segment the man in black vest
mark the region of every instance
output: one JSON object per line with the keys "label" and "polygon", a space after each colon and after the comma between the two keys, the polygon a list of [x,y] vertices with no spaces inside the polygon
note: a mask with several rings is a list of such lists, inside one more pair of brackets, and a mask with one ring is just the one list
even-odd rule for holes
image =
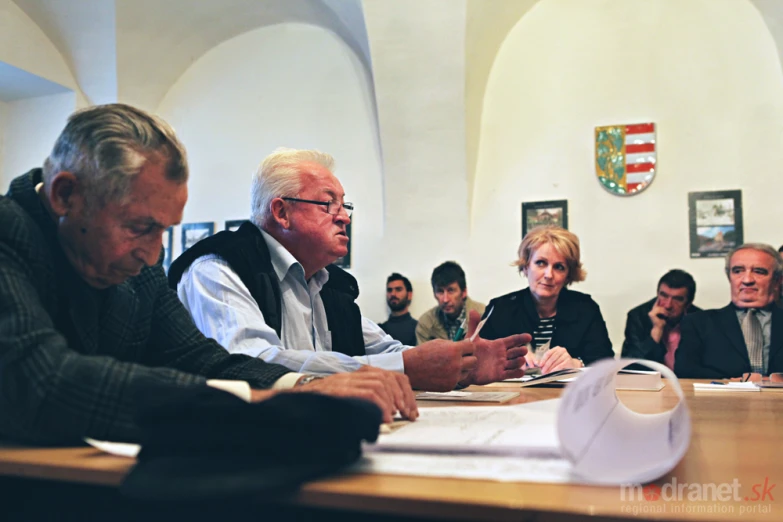
{"label": "man in black vest", "polygon": [[[384,333],[375,323],[363,317],[355,301],[360,290],[354,277],[330,263],[347,253],[348,238],[345,231],[354,205],[344,202],[344,189],[333,173],[333,157],[317,151],[280,149],[265,159],[254,178],[251,195],[251,220],[235,232],[225,231],[197,243],[172,264],[168,279],[200,330],[222,344],[229,352],[246,354],[302,372],[320,375],[354,371],[369,365],[406,374],[415,389],[449,390],[460,384],[482,384],[519,376],[529,335],[523,334],[493,341],[478,340],[455,343],[439,339],[416,348],[404,345]],[[472,315],[468,331],[472,332],[479,320],[478,314]]]}
{"label": "man in black vest", "polygon": [[42,444],[82,444],[84,437],[120,441],[137,441],[142,434],[136,416],[138,391],[152,387],[196,392],[207,384],[236,394],[248,401],[261,401],[279,392],[268,388],[283,388],[370,399],[380,407],[389,422],[395,410],[416,417],[415,397],[402,376],[378,370],[334,376],[308,383],[306,377],[296,377],[285,367],[242,355],[229,355],[215,341],[200,334],[168,284],[161,265],[162,231],[180,221],[187,198],[188,168],[184,148],[166,122],[127,105],[115,104],[87,108],[72,115],[43,166],[13,179],[7,196],[0,196],[0,391],[0,438]]}

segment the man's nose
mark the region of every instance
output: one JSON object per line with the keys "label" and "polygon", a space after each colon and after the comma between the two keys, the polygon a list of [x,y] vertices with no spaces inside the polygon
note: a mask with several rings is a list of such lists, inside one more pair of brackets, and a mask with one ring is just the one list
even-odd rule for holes
{"label": "man's nose", "polygon": [[671,308],[672,302],[673,301],[669,298],[665,299],[664,298],[661,302],[661,306],[666,309],[667,309]]}
{"label": "man's nose", "polygon": [[161,254],[162,244],[162,232],[161,234],[151,237],[134,251],[134,257],[143,262],[147,267],[156,264]]}
{"label": "man's nose", "polygon": [[138,248],[134,253],[134,257],[143,262],[147,266],[151,266],[155,264],[158,260],[161,252],[160,248],[154,249]]}
{"label": "man's nose", "polygon": [[742,282],[745,284],[753,284],[755,281],[755,276],[752,270],[746,270],[743,275]]}
{"label": "man's nose", "polygon": [[336,215],[335,213],[335,220],[339,222],[343,223],[347,225],[351,223],[351,219],[347,212],[343,206],[341,206],[340,209]]}
{"label": "man's nose", "polygon": [[439,294],[437,295],[437,299],[439,303],[444,304],[448,303],[449,299],[447,294],[443,293],[444,294]]}

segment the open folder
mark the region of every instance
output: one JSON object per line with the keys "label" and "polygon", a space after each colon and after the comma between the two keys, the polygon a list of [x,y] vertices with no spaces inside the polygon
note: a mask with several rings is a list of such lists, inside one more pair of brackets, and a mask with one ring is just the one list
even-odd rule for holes
{"label": "open folder", "polygon": [[[364,445],[369,456],[361,470],[372,472],[505,480],[519,480],[605,484],[643,483],[655,480],[671,470],[680,460],[688,449],[691,433],[690,415],[679,384],[671,370],[661,364],[648,361],[606,359],[598,362],[565,388],[562,399],[509,406],[481,407],[423,408],[419,419],[380,437],[376,443]],[[618,370],[634,362],[648,366],[669,378],[680,401],[673,409],[660,414],[640,414],[629,409],[617,399],[615,382]]]}
{"label": "open folder", "polygon": [[[615,381],[617,390],[660,391],[665,385],[660,372],[654,371],[628,370],[624,369],[618,372]],[[551,385],[564,385],[573,381],[585,372],[590,371],[590,367],[574,369],[566,369],[544,374],[526,375],[520,378],[503,381],[503,383],[513,383],[521,387],[526,387],[546,384]]]}

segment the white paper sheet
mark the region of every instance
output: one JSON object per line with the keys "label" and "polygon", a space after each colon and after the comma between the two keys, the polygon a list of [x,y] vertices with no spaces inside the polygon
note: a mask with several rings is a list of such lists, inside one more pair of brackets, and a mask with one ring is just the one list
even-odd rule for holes
{"label": "white paper sheet", "polygon": [[[654,480],[668,472],[679,462],[689,446],[691,431],[690,416],[676,377],[667,367],[650,361],[609,359],[596,363],[578,379],[567,386],[561,400],[510,406],[436,408],[424,409],[418,420],[388,435],[381,436],[377,444],[367,445],[368,455],[358,469],[380,473],[530,481],[605,484],[642,483]],[[672,410],[658,414],[640,414],[628,409],[617,399],[615,377],[617,371],[632,363],[640,363],[650,367],[671,380],[680,401]],[[505,460],[495,455],[506,454]]]}
{"label": "white paper sheet", "polygon": [[[671,370],[664,365],[650,361],[623,359],[619,360],[607,359],[596,363],[578,379],[566,387],[558,415],[558,431],[561,449],[568,460],[572,463],[575,474],[594,483],[613,484],[649,482],[658,478],[672,469],[682,458],[689,446],[691,433],[690,415],[679,383]],[[620,402],[616,394],[615,376],[617,371],[634,362],[639,362],[659,372],[671,381],[674,390],[680,400],[672,410],[657,414],[642,414],[632,411]]]}
{"label": "white paper sheet", "polygon": [[107,453],[124,457],[135,458],[139,452],[141,447],[137,444],[102,441],[89,438],[84,438],[85,442],[98,449]]}
{"label": "white paper sheet", "polygon": [[573,476],[571,463],[562,457],[553,459],[475,455],[447,455],[388,453],[377,452],[368,454],[348,471],[370,473],[455,478],[512,482],[582,483],[578,477]]}
{"label": "white paper sheet", "polygon": [[507,455],[560,457],[556,427],[556,413],[549,411],[539,411],[528,408],[524,404],[501,407],[492,406],[484,407],[461,406],[438,408],[422,408],[418,419],[388,434],[381,435],[377,443],[364,445],[367,451],[389,451],[466,454],[470,453]]}
{"label": "white paper sheet", "polygon": [[694,391],[707,391],[730,392],[757,392],[761,389],[753,382],[732,382],[724,384],[700,383],[694,383],[693,385]]}
{"label": "white paper sheet", "polygon": [[520,392],[475,392],[451,391],[449,392],[421,392],[416,395],[416,400],[447,401],[470,402],[491,402],[502,403],[519,396]]}

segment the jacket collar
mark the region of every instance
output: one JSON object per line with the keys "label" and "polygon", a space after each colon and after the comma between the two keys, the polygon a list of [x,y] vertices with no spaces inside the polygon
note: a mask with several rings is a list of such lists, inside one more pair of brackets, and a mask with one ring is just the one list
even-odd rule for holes
{"label": "jacket collar", "polygon": [[[772,309],[771,332],[769,360],[768,368],[772,368],[772,361],[777,357],[783,356],[783,310],[776,304]],[[776,365],[775,368],[780,367],[780,365]]]}
{"label": "jacket collar", "polygon": [[718,326],[730,342],[731,346],[746,359],[749,360],[748,352],[741,329],[734,305],[731,303],[725,307],[718,310],[718,315],[720,319],[718,322]]}
{"label": "jacket collar", "polygon": [[48,212],[35,189],[36,185],[42,182],[42,171],[39,167],[31,170],[25,174],[16,178],[11,182],[7,196],[12,199],[25,210],[28,215],[33,219],[43,233],[48,241],[56,240],[56,225]]}
{"label": "jacket collar", "polygon": [[[573,297],[574,292],[564,287],[559,294],[557,302],[556,315],[558,324],[564,324],[576,322],[580,319],[578,307],[575,306]],[[533,324],[537,324],[539,318],[532,295],[529,287],[521,291],[521,298],[524,311]]]}
{"label": "jacket collar", "polygon": [[[23,208],[37,225],[50,249],[55,278],[57,285],[60,304],[67,303],[68,311],[75,329],[83,345],[83,353],[96,353],[103,340],[116,343],[118,339],[128,338],[127,330],[134,321],[138,300],[134,290],[128,281],[105,290],[97,290],[89,286],[74,270],[61,248],[57,236],[56,224],[49,214],[35,189],[36,185],[42,181],[42,170],[38,167],[13,180],[7,195]],[[114,317],[122,317],[123,321],[99,321],[102,315]]]}

